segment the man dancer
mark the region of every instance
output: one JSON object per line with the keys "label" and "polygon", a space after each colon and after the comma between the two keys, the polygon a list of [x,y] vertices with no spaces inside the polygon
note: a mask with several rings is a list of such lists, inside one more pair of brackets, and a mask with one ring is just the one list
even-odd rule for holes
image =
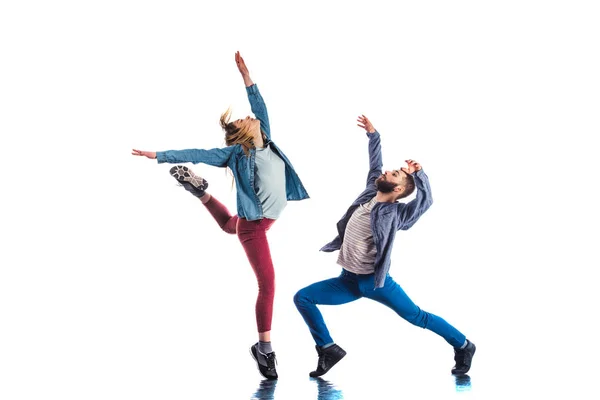
{"label": "man dancer", "polygon": [[[316,343],[318,362],[316,370],[309,373],[310,377],[317,377],[325,374],[346,355],[345,351],[333,341],[317,305],[338,305],[366,297],[388,306],[404,319],[417,326],[430,330],[444,338],[455,350],[455,365],[452,369],[452,375],[462,375],[469,371],[476,348],[464,335],[443,319],[420,309],[412,301],[388,273],[391,262],[391,251],[397,230],[408,230],[433,203],[428,179],[420,164],[412,160],[405,160],[408,166],[398,170],[382,172],[382,162],[380,136],[366,116],[358,117],[358,126],[366,130],[369,141],[369,151],[370,167],[366,188],[352,204],[337,225],[339,235],[334,240],[323,247],[321,251],[329,252],[340,250],[337,262],[343,268],[340,276],[312,284],[298,291],[294,297],[295,304],[307,324]],[[417,193],[415,199],[407,203],[397,202],[413,193],[416,187]]]}

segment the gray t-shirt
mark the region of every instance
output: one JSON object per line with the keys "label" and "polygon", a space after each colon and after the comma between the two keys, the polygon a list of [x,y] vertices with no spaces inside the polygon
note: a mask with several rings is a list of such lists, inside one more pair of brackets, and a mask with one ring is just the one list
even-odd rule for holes
{"label": "gray t-shirt", "polygon": [[264,218],[277,219],[285,208],[287,203],[285,172],[285,165],[282,159],[276,154],[272,150],[269,145],[263,148],[257,148],[255,155],[255,189],[258,197],[261,202],[263,211]]}
{"label": "gray t-shirt", "polygon": [[357,207],[350,218],[345,231],[342,245],[338,257],[337,263],[347,270],[357,274],[369,274],[374,272],[374,262],[377,251],[374,243],[371,225],[371,210],[376,201],[375,197],[368,202]]}

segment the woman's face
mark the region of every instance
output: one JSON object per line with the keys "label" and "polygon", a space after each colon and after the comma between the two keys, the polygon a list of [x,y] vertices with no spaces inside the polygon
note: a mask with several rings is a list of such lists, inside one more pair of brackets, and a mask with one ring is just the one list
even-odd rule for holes
{"label": "woman's face", "polygon": [[249,131],[260,130],[260,122],[258,119],[252,118],[248,115],[246,118],[233,121],[233,123],[236,127],[237,128],[248,129]]}

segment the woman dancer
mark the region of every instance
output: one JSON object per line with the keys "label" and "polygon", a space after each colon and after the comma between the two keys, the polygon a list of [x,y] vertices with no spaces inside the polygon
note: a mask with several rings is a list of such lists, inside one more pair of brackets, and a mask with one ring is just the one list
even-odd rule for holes
{"label": "woman dancer", "polygon": [[281,150],[272,140],[266,106],[257,86],[252,80],[242,56],[236,51],[235,60],[244,81],[252,111],[257,119],[248,117],[230,122],[230,110],[221,115],[220,123],[225,133],[226,147],[207,150],[201,149],[175,150],[152,152],[133,149],[133,155],[156,159],[160,163],[203,163],[218,167],[229,167],[235,179],[237,194],[237,215],[232,215],[224,205],[206,191],[208,183],[186,166],[177,165],[170,169],[171,175],[178,180],[185,189],[198,197],[223,230],[230,234],[237,234],[258,281],[258,296],[256,304],[256,316],[259,340],[250,349],[260,372],[266,379],[277,379],[275,352],[272,348],[270,336],[275,286],[274,270],[266,233],[286,207],[288,200],[303,200],[309,197],[293,166]]}

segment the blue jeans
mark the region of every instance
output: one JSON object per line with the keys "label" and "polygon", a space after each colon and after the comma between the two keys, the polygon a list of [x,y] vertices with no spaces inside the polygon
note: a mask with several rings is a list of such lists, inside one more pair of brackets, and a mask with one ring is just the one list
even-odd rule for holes
{"label": "blue jeans", "polygon": [[459,347],[463,345],[466,339],[464,335],[443,319],[433,314],[424,311],[414,304],[399,285],[387,274],[383,288],[374,289],[374,274],[362,275],[352,273],[343,269],[339,277],[325,280],[310,285],[298,291],[294,297],[294,301],[298,310],[306,322],[317,345],[322,346],[333,342],[317,305],[338,305],[348,303],[363,297],[371,299],[389,307],[401,317],[414,325],[427,329],[441,336],[453,347]]}

